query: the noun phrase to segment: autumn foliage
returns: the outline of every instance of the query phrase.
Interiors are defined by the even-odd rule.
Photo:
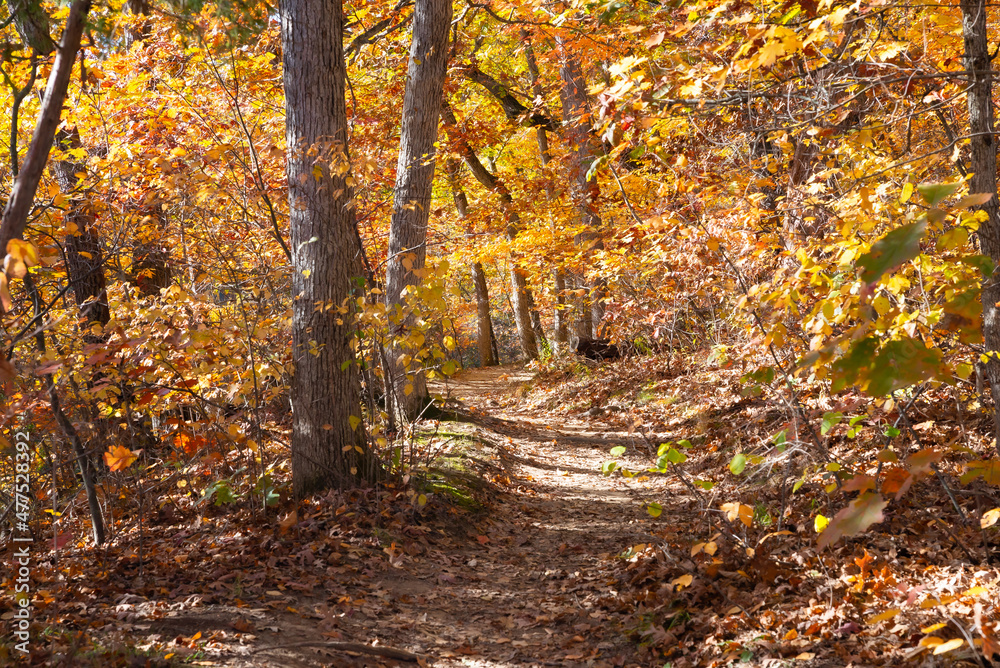
[[[997,264],[996,194],[974,182],[977,111],[970,112],[970,10],[995,14],[982,3],[794,2],[493,2],[455,2],[429,201],[402,205],[428,208],[427,238],[420,252],[397,257],[389,252],[402,108],[407,82],[412,2],[346,2],[348,150],[315,165],[344,179],[357,220],[351,290],[316,309],[354,328],[347,360],[363,387],[350,416],[356,439],[342,448],[373,457],[372,476],[408,487],[420,459],[412,428],[391,406],[420,385],[416,373],[435,381],[484,362],[483,349],[553,375],[589,367],[570,358],[573,339],[609,339],[626,358],[655,360],[670,378],[711,370],[715,391],[764,409],[768,430],[737,438],[682,420],[655,429],[641,408],[625,429],[670,437],[647,442],[646,462],[620,462],[627,449],[611,451],[603,474],[678,479],[710,518],[680,573],[638,548],[626,560],[675,595],[729,567],[768,569],[771,544],[804,533],[817,553],[836,554],[904,509],[915,490],[942,489],[948,532],[967,554],[991,564],[998,517],[997,357],[987,342],[996,304],[982,297]],[[240,504],[266,510],[290,500],[293,277],[287,155],[282,65],[281,31],[272,7],[173,4],[127,12],[114,1],[93,5],[55,141],[23,235],[3,250],[0,447],[11,449],[17,431],[32,435],[37,502],[53,509],[46,524],[85,505],[77,491],[80,473],[93,466],[110,541],[127,541],[134,526],[124,519],[165,505]],[[0,193],[9,198],[55,56],[38,51],[13,21],[3,27],[1,116]],[[877,588],[901,585],[863,560],[850,586],[877,603],[866,624],[886,623],[906,605],[883,605]],[[922,645],[937,654],[966,648],[990,657],[997,631],[979,620],[959,636]],[[385,296],[387,266],[398,263],[410,284],[397,305]],[[642,637],[667,655],[674,640],[662,626]],[[714,471],[691,470],[689,457],[719,451]],[[69,9],[41,2],[56,34]],[[12,460],[1,462],[4,508],[13,482]],[[398,364],[412,376],[395,388],[385,373]],[[422,508],[427,496],[410,488],[406,502]],[[649,500],[648,514],[659,517],[666,500]],[[726,541],[745,563],[719,553]],[[637,384],[661,382],[633,369]],[[72,539],[83,548],[92,538],[80,531]]]

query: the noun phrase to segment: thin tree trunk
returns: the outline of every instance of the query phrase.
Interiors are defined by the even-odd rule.
[[[64,434],[71,442],[80,472],[91,515],[94,540],[99,545],[105,541],[105,526],[102,512],[96,490],[96,471],[79,435],[72,422],[64,412],[52,373],[46,373],[45,380],[50,402],[50,407],[57,423]],[[31,274],[24,276],[25,284],[32,300],[35,318],[42,318],[42,300]],[[46,349],[45,332],[40,327],[35,335],[37,349],[40,355],[44,356]]]
[[[466,163],[473,175],[484,187],[498,195],[506,218],[506,236],[511,241],[515,240],[521,226],[520,218],[513,206],[513,199],[505,185],[482,164],[466,140],[459,134],[457,121],[450,107],[446,103],[442,105],[442,119],[452,132],[457,151]],[[511,301],[522,350],[526,359],[536,359],[538,355],[538,347],[531,320],[529,291],[524,273],[514,258],[511,264]]]
[[[59,124],[63,105],[76,56],[79,50],[82,34],[91,5],[90,0],[75,0],[72,4],[55,61],[48,79],[39,114],[30,145],[0,220],[0,254],[5,255],[10,240],[22,238],[38,185],[50,152],[56,129]]]
[[[1000,267],[1000,206],[998,208],[996,174],[997,165],[992,102],[992,87],[991,64],[988,45],[986,6],[985,0],[961,0],[960,5],[963,17],[964,65],[971,82],[967,89],[970,130],[970,193],[986,193],[994,195],[987,203],[978,208],[987,213],[987,218],[980,227],[979,238],[982,251],[991,258],[996,267]],[[1000,353],[1000,271],[984,281],[982,293],[983,313],[983,331],[985,347],[990,357],[987,367],[987,376],[994,402],[995,446],[1000,456],[1000,361],[997,357]]]
[[[425,266],[426,245],[435,163],[437,133],[447,59],[447,43],[452,11],[452,0],[417,0],[414,11],[412,40],[403,105],[402,124],[389,243],[385,296],[396,344],[390,354],[391,384],[394,388],[401,419],[414,420],[419,416],[429,401],[422,361],[425,352],[420,344],[409,345],[406,340],[416,323],[416,314],[406,311],[407,291],[420,283],[419,273]],[[403,355],[411,359],[404,364]]]
[[[293,263],[292,357],[296,366],[292,386],[292,465],[293,493],[300,498],[316,490],[374,481],[380,472],[377,460],[367,446],[361,415],[360,382],[352,348],[353,326],[348,317],[337,311],[351,296],[352,280],[362,273],[356,250],[353,194],[347,180],[349,174],[348,137],[345,92],[346,70],[343,47],[343,6],[341,0],[283,0],[280,11],[286,105],[287,171]]]
[[[569,347],[568,316],[566,301],[566,278],[565,271],[560,267],[554,270],[554,284],[556,296],[556,306],[553,315],[553,322],[555,346],[556,352],[562,354],[568,351]]]
[[[496,365],[497,361],[492,353],[495,348],[487,282],[481,262],[477,261],[472,264],[471,272],[475,288],[477,307],[477,339],[480,363],[483,367]],[[454,158],[450,158],[444,163],[449,180],[455,205],[461,219],[467,219],[469,205],[467,196],[459,181],[459,163]]]
[[[484,269],[481,263],[477,261],[472,265],[472,275],[475,287],[477,306],[478,348],[482,367],[498,365],[498,361],[494,353],[496,346],[493,334],[493,329],[488,290]]]

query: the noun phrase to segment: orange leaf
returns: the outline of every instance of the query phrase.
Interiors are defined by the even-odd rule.
[[[138,457],[136,453],[122,446],[114,446],[104,453],[105,461],[111,471],[120,471],[130,466]]]

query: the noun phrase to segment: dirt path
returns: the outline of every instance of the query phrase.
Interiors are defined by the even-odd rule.
[[[237,605],[171,596],[177,603],[154,608],[152,597],[127,596],[117,600],[118,629],[137,639],[202,648],[203,665],[298,667],[415,665],[409,661],[371,654],[370,647],[394,648],[420,656],[418,664],[445,667],[561,666],[646,666],[627,637],[622,614],[633,610],[620,602],[612,570],[616,557],[632,545],[650,542],[655,521],[644,512],[640,495],[663,501],[666,491],[599,473],[611,447],[635,439],[593,420],[558,418],[523,401],[532,376],[514,367],[467,371],[432,390],[448,397],[448,405],[474,416],[473,422],[441,422],[437,429],[452,435],[439,440],[483,446],[462,455],[502,481],[485,511],[456,512],[453,505],[437,503],[434,517],[415,512],[406,518],[377,518],[367,548],[329,547],[334,532],[282,535],[278,528],[259,545],[256,566],[219,568],[206,582],[220,577],[215,590],[233,590],[246,577],[247,605],[230,597]],[[294,546],[267,559],[270,546]],[[204,593],[204,584],[184,589],[185,593]],[[372,556],[379,549],[388,556]]]
[[[510,367],[467,371],[444,387],[434,388],[478,413],[486,413],[503,432],[475,426],[478,437],[502,443],[518,494],[493,512],[489,522],[468,527],[468,538],[448,550],[432,551],[428,557],[408,560],[378,578],[368,596],[380,602],[369,618],[345,620],[338,627],[345,638],[394,646],[424,655],[431,666],[627,666],[644,665],[622,633],[621,623],[605,604],[617,595],[604,570],[609,560],[631,545],[650,540],[644,529],[651,520],[620,477],[608,478],[599,473],[610,445],[601,435],[600,425],[577,421],[547,422],[543,416],[520,414],[516,407],[504,408],[505,399],[531,376]],[[262,665],[265,655],[277,665],[379,665],[377,659],[358,657],[351,664],[343,652],[324,652],[311,655],[297,649],[262,653],[253,665]],[[284,643],[310,637],[310,629],[280,623]]]

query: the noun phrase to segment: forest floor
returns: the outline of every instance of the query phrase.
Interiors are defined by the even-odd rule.
[[[435,387],[461,421],[423,421],[413,436],[424,458],[410,484],[369,493],[333,493],[267,513],[203,506],[161,505],[139,541],[122,538],[104,550],[66,548],[35,566],[40,591],[32,653],[33,665],[440,666],[796,666],[990,665],[978,650],[991,651],[1000,571],[986,563],[991,544],[975,544],[980,530],[951,524],[948,492],[924,481],[886,512],[886,522],[857,538],[817,551],[813,520],[820,510],[832,516],[844,504],[811,479],[788,500],[766,476],[738,489],[728,468],[736,445],[765,441],[785,419],[765,402],[740,398],[735,370],[672,368],[669,358],[597,364],[579,362],[537,375],[515,366],[468,370]],[[682,475],[602,475],[612,447],[625,447],[617,465],[638,472],[651,466],[661,443],[693,439]],[[716,480],[712,492],[697,491],[690,483]],[[0,663],[14,655],[8,639],[0,647]],[[951,427],[946,426],[936,438],[953,441]],[[841,434],[832,447],[855,447]],[[426,505],[415,502],[414,486],[425,493]],[[947,459],[939,461],[944,476],[955,468]],[[933,430],[926,421],[917,427],[930,438]],[[972,487],[982,497],[994,491]]]

